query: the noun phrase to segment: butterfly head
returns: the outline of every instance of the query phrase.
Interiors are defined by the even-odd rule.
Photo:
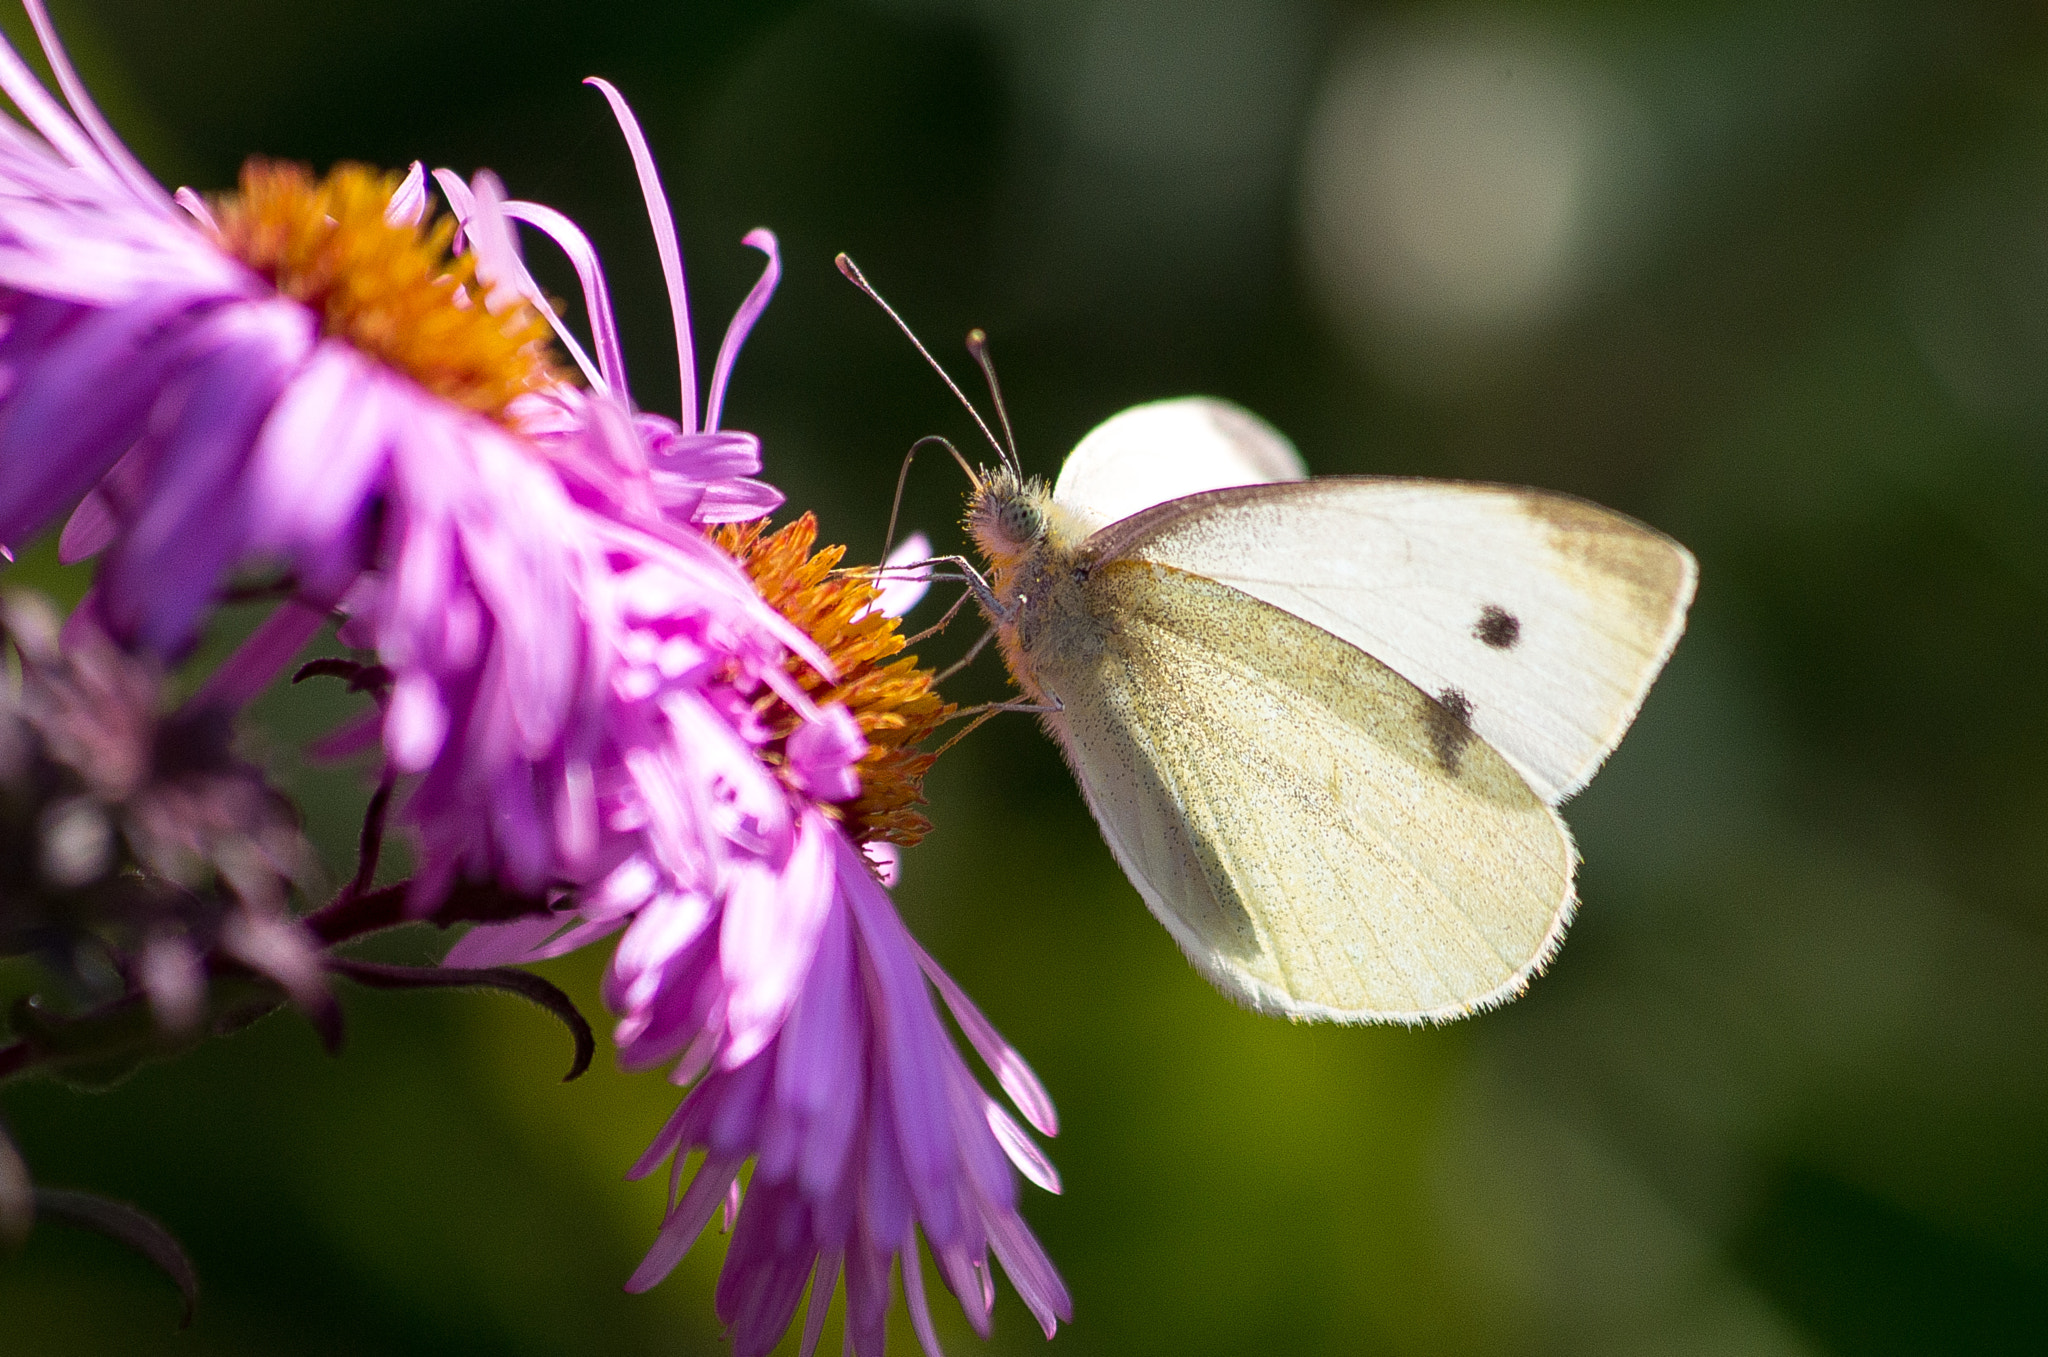
[[[1011,567],[1038,550],[1046,538],[1053,518],[1052,494],[1041,478],[1024,479],[1005,468],[983,472],[967,506],[966,527],[982,551],[1000,569]]]

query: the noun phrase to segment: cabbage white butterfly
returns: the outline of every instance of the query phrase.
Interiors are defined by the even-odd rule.
[[[992,569],[980,598],[1012,674],[1061,748],[1118,863],[1196,967],[1223,991],[1252,1008],[1306,1020],[1422,1022],[1455,1018],[1516,996],[1553,955],[1574,908],[1575,846],[1555,807],[1583,786],[1626,730],[1681,633],[1698,572],[1686,548],[1625,516],[1562,494],[1487,484],[1377,477],[1309,478],[1289,441],[1247,410],[1192,397],[1141,405],[1109,419],[1076,445],[1051,488],[1006,466],[978,477],[966,522]]]

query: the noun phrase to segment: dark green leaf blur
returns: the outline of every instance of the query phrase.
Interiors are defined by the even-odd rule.
[[[739,236],[768,224],[784,244],[786,282],[740,362],[726,421],[764,436],[770,476],[859,561],[876,558],[901,454],[919,434],[974,432],[902,339],[831,267],[844,248],[963,377],[965,330],[987,328],[1029,467],[1047,473],[1092,424],[1138,400],[1202,391],[1244,402],[1292,435],[1316,471],[1407,473],[1535,483],[1618,506],[1690,544],[1703,569],[1691,630],[1628,740],[1568,813],[1583,854],[1580,915],[1552,971],[1509,1008],[1435,1031],[1310,1028],[1242,1013],[1197,978],[1115,868],[1055,752],[1024,717],[996,722],[947,756],[929,783],[936,834],[907,856],[899,901],[911,925],[1035,1065],[1060,1105],[1063,1197],[1028,1192],[1027,1214],[1074,1290],[1076,1317],[1050,1354],[1674,1354],[1770,1357],[2039,1352],[2048,1311],[2048,16],[2031,0],[1350,6],[1313,0],[680,0],[578,5],[511,0],[71,0],[56,17],[113,122],[167,183],[227,188],[245,155],[481,168],[583,222],[607,264],[638,401],[668,412],[678,391],[665,295],[627,154],[587,73],[615,80],[645,120],[682,229],[701,350],[710,348],[758,267]],[[621,1179],[677,1097],[657,1074],[561,1082],[568,1037],[513,997],[353,991],[341,1060],[288,1013],[94,1096],[43,1083],[9,1089],[4,1114],[38,1181],[134,1201],[176,1231],[201,1270],[199,1322],[180,1335],[171,1285],[105,1240],[49,1224],[0,1269],[0,1352],[11,1354],[716,1354],[717,1233],[650,1296],[619,1290],[658,1223],[663,1185]],[[290,750],[346,710],[331,693],[266,699],[269,757],[304,798],[333,872],[346,870],[362,771],[303,768]],[[961,476],[937,456],[913,470],[905,519],[957,550]],[[950,1351],[1047,1352],[1006,1287],[985,1350],[950,1305],[935,1307]],[[596,955],[547,968],[598,1017]],[[76,593],[44,549],[0,578]],[[948,690],[964,702],[1006,691],[992,654]],[[529,240],[547,285],[573,297],[574,274]],[[377,955],[419,961],[445,944],[421,935]],[[945,661],[974,638],[964,623],[929,648]]]

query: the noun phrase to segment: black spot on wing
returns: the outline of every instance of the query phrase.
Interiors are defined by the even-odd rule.
[[[1475,708],[1469,697],[1456,687],[1445,687],[1431,704],[1428,716],[1429,736],[1436,759],[1447,774],[1456,778],[1464,748],[1475,737],[1469,722]]]
[[[1519,642],[1521,625],[1518,617],[1496,604],[1487,604],[1482,607],[1479,619],[1473,628],[1473,635],[1489,647],[1498,650],[1512,649]]]

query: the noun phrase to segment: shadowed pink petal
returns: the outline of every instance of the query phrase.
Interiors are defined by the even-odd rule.
[[[443,958],[442,965],[460,968],[486,968],[517,963],[527,958],[533,949],[552,937],[562,925],[563,919],[551,914],[538,914],[502,923],[476,925],[456,942]]]
[[[780,1244],[803,1229],[804,1203],[794,1193],[756,1187],[749,1195],[748,1209],[742,1216],[727,1253],[728,1265],[721,1271],[715,1299],[717,1316],[729,1327],[735,1357],[766,1357],[789,1327],[815,1264],[810,1255],[795,1255]]]
[[[707,1158],[683,1196],[666,1217],[655,1242],[623,1288],[631,1294],[645,1291],[667,1276],[688,1252],[720,1204],[742,1165],[743,1156]]]
[[[380,739],[382,727],[382,713],[372,710],[316,740],[307,747],[307,755],[313,762],[331,762],[347,758],[376,746]]]
[[[967,995],[923,949],[913,942],[921,969],[938,990],[964,1034],[1030,1124],[1048,1137],[1058,1133],[1057,1111],[1045,1089],[1023,1058],[1008,1044]]]
[[[255,697],[328,623],[327,612],[289,600],[266,618],[222,665],[213,672],[187,702],[193,710],[210,706],[236,711]]]
[[[313,343],[311,316],[294,302],[274,301],[222,310],[196,325],[192,334],[182,396],[171,410],[157,409],[158,429],[153,432],[156,491],[141,502],[121,540],[110,548],[104,575],[106,615],[122,637],[136,639],[156,653],[175,653],[194,635],[221,579],[243,550],[248,507],[243,473],[250,444]]]
[[[840,1270],[841,1253],[837,1250],[828,1249],[820,1253],[813,1271],[804,1327],[798,1357],[813,1357],[820,1339]]]
[[[907,1231],[900,1250],[902,1279],[906,1302],[914,1332],[927,1357],[945,1357],[933,1326],[926,1298],[920,1253],[916,1232],[912,1229]]]
[[[61,564],[72,565],[96,555],[115,539],[121,525],[104,490],[95,486],[76,507],[60,533],[58,554]],[[119,464],[107,474],[109,481],[119,474]]]

